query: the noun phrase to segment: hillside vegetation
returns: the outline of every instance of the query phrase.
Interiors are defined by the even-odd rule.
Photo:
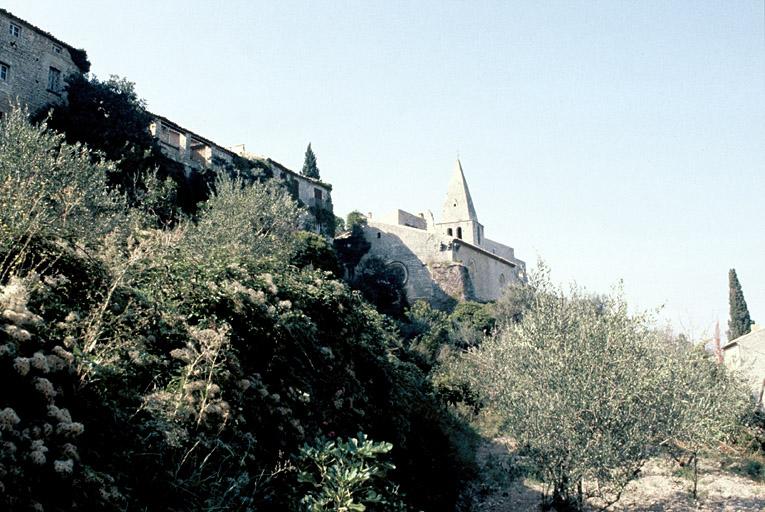
[[[544,268],[527,284],[513,284],[496,304],[461,303],[445,312],[421,302],[407,303],[400,277],[381,260],[362,259],[368,249],[359,215],[348,218],[349,231],[333,245],[322,236],[304,230],[306,214],[287,184],[246,163],[192,179],[177,173],[148,138],[133,133],[146,125],[129,121],[103,137],[86,122],[106,107],[129,120],[144,119],[145,110],[128,82],[79,83],[83,94],[70,108],[30,123],[26,112],[16,110],[0,122],[0,508],[11,511],[126,510],[153,511],[480,511],[485,475],[476,474],[475,455],[495,437],[514,450],[504,476],[533,478],[541,485],[543,506],[561,511],[613,505],[649,460],[662,455],[693,475],[693,496],[697,491],[699,455],[715,454],[721,447],[751,456],[742,467],[754,479],[763,479],[763,425],[739,380],[705,352],[655,325],[649,315],[631,314],[620,293],[595,296],[574,287],[567,291],[552,284]]]
[[[304,259],[298,246],[300,209],[277,182],[248,187],[237,177],[220,176],[193,220],[180,216],[171,227],[160,229],[150,204],[170,187],[147,174],[139,198],[143,208],[130,208],[128,198],[105,183],[116,167],[81,146],[69,144],[43,126],[33,127],[18,110],[0,125],[0,357],[1,498],[4,510],[334,510],[337,503],[367,503],[367,510],[388,510],[402,499],[417,509],[444,510],[454,505],[463,466],[450,447],[449,435],[459,430],[437,402],[425,373],[412,363],[392,323],[329,272],[290,264]],[[333,470],[315,473],[323,464]]]

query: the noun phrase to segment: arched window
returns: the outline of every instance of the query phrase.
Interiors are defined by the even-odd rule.
[[[449,236],[453,236],[453,232],[452,228],[447,228],[447,235]]]
[[[461,227],[457,227],[457,238],[462,239],[462,231]]]
[[[399,284],[406,285],[408,281],[409,273],[407,268],[402,262],[394,261],[387,264],[388,269],[392,272]]]
[[[505,273],[501,273],[499,277],[499,283],[502,288],[506,283],[506,278],[504,274]]]

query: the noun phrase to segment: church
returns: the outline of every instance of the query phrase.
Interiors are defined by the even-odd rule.
[[[513,282],[526,282],[525,262],[515,257],[513,248],[486,238],[483,225],[479,222],[460,161],[457,160],[447,191],[440,219],[437,223],[431,212],[415,214],[400,210],[378,217],[370,215],[364,234],[371,247],[365,258],[378,257],[401,273],[409,301],[426,300],[436,307],[447,307],[456,300],[491,301],[499,298],[504,287]]]

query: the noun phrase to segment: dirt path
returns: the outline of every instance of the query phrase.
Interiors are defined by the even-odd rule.
[[[765,512],[765,484],[721,469],[718,463],[703,459],[700,464],[699,499],[694,501],[690,493],[692,481],[676,473],[677,466],[663,459],[655,459],[646,464],[640,478],[630,483],[624,492],[621,499],[611,510],[622,511],[663,511],[682,512],[693,511],[716,512]],[[478,512],[518,512],[539,510],[542,494],[542,484],[531,479],[520,476],[512,478],[513,468],[519,460],[512,454],[512,443],[506,438],[499,438],[485,443],[478,449],[477,458],[482,477],[473,490],[473,511]]]

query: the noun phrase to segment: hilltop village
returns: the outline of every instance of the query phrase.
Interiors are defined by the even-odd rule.
[[[368,225],[363,228],[371,249],[358,264],[362,265],[370,258],[381,258],[389,268],[400,274],[408,301],[425,300],[438,307],[446,307],[455,300],[490,301],[498,299],[506,284],[525,281],[525,263],[515,257],[513,248],[486,238],[476,213],[462,166],[458,161],[448,186],[441,219],[437,222],[431,213],[416,215],[400,210],[388,215],[368,219]],[[0,31],[0,115],[5,115],[18,100],[33,113],[67,101],[67,82],[87,74],[90,68],[85,51],[77,49],[7,11],[0,9],[0,24],[9,29]],[[244,145],[225,147],[159,114],[149,113],[151,120],[147,128],[164,155],[179,165],[186,179],[199,175],[231,171],[237,162],[245,160],[267,172],[270,177],[282,180],[294,191],[295,198],[312,214],[305,228],[330,237],[336,235],[323,219],[333,215],[330,184],[294,171],[269,158],[247,152]]]

